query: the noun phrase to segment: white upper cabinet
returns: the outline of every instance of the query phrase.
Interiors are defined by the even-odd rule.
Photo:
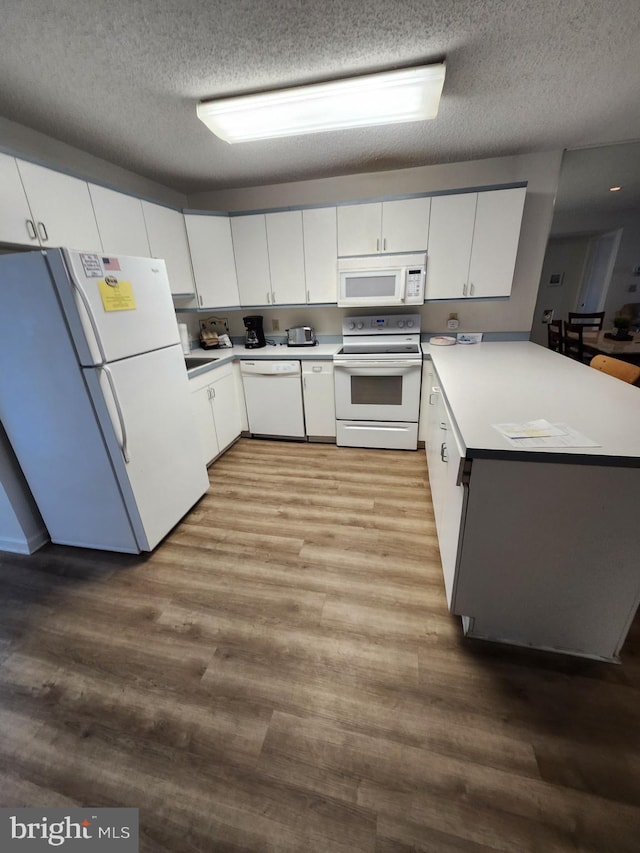
[[[338,255],[343,256],[367,254],[374,254],[380,252],[381,244],[382,214],[382,203],[371,203],[367,204],[338,206],[337,211],[338,245]]]
[[[304,250],[304,258],[306,278],[306,303],[337,303],[337,216],[335,207],[302,210]]]
[[[390,253],[402,252],[425,251],[427,247],[431,199],[430,197],[399,200],[384,202],[382,206],[382,230],[381,241],[382,251]]]
[[[460,194],[437,196],[432,199],[426,273],[425,300],[433,299],[462,298],[467,295],[469,266],[474,227],[477,193],[464,193]]]
[[[431,198],[416,198],[364,204],[339,206],[337,210],[338,228],[338,256],[369,254],[426,251],[428,235]]]
[[[526,188],[515,188],[482,193],[478,193],[473,242],[470,262],[468,295],[478,297],[508,296],[511,292],[526,192]]]
[[[525,187],[476,193],[464,193],[433,198],[430,220],[425,299],[449,299],[509,296],[511,291],[526,191]]]
[[[145,222],[140,199],[96,185],[88,184],[102,245],[102,251],[108,255],[126,255],[136,257],[151,257]]]
[[[216,308],[237,307],[240,303],[230,223],[228,216],[219,216],[186,214],[185,219],[197,294],[198,306],[202,308]]]
[[[0,153],[0,242],[38,246],[39,242],[34,221],[21,180],[15,158]]]
[[[265,214],[271,286],[271,304],[297,304],[306,302],[304,249],[303,242],[302,210]]]
[[[265,216],[261,214],[231,217],[231,228],[236,266],[237,280],[241,305],[246,306],[271,304],[271,285]]]
[[[195,290],[189,247],[183,213],[148,201],[142,201],[142,205],[151,255],[152,257],[165,259],[172,294],[193,294]]]
[[[302,212],[298,210],[266,214],[257,214],[230,218],[241,306],[297,304],[306,302],[304,255],[302,228]]]
[[[87,183],[76,178],[24,161],[17,160],[18,168],[33,217],[34,224],[40,244],[44,247],[65,247],[82,251],[101,252],[102,248]]]

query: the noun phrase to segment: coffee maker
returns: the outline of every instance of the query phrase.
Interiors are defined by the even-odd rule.
[[[245,341],[245,347],[251,349],[264,347],[266,344],[263,328],[263,316],[259,315],[251,315],[242,318],[246,330]]]

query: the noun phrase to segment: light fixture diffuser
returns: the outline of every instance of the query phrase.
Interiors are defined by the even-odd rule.
[[[297,135],[376,125],[427,120],[436,118],[445,77],[445,63],[431,65],[378,73],[325,83],[309,85],[256,94],[202,102],[197,105],[197,115],[216,136],[230,143]]]

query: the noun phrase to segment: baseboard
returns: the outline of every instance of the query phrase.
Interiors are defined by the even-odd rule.
[[[6,538],[0,538],[0,551],[28,555],[32,554],[49,541],[49,536],[46,528],[42,528],[25,540]]]

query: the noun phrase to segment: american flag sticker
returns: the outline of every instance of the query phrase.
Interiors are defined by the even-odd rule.
[[[102,260],[105,271],[120,271],[121,269],[119,262],[117,258],[103,257]]]

